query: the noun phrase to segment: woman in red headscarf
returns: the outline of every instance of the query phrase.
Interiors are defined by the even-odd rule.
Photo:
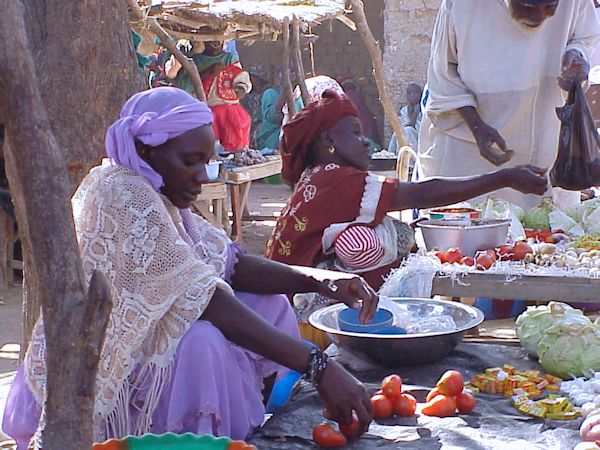
[[[388,212],[416,208],[429,208],[456,203],[504,187],[509,187],[525,193],[544,194],[547,184],[545,170],[529,166],[521,166],[472,177],[449,179],[432,179],[418,183],[404,183],[367,172],[369,163],[368,142],[363,133],[356,109],[348,98],[328,90],[320,101],[310,104],[283,128],[283,137],[280,144],[283,162],[282,177],[295,186],[291,199],[285,207],[267,244],[266,254],[268,258],[289,264],[335,269],[360,274],[373,288],[378,289],[391,268],[396,267],[414,244],[412,232],[408,226],[390,218]],[[304,336],[315,341],[320,340],[306,323],[307,316],[314,310],[329,303],[329,299],[316,295],[303,295],[295,297],[294,304]]]

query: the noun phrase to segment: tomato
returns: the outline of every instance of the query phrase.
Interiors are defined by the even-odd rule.
[[[356,438],[360,436],[360,426],[358,418],[354,410],[352,414],[352,419],[353,419],[351,424],[339,424],[339,428],[342,434],[349,439]]]
[[[256,446],[249,444],[247,444],[243,441],[233,441],[227,446],[227,450],[257,450]]]
[[[505,244],[501,245],[495,249],[496,253],[496,254],[501,261],[506,261],[511,259],[513,255],[514,250],[512,245],[508,244]]]
[[[436,396],[438,395],[442,395],[437,387],[434,387],[428,394],[426,398],[426,402],[428,402]]]
[[[464,387],[464,379],[461,373],[455,370],[449,370],[444,373],[436,385],[440,393],[449,396],[457,396],[463,391]]]
[[[405,393],[400,395],[397,399],[392,400],[393,412],[399,416],[404,417],[409,417],[414,415],[416,409],[417,401],[413,395]]]
[[[454,416],[456,409],[456,402],[454,398],[443,395],[437,395],[430,401],[426,403],[422,410],[423,414],[429,416],[441,417],[445,417]]]
[[[96,443],[92,445],[92,450],[129,450],[128,443],[121,440],[113,439],[108,440],[102,443]]]
[[[332,448],[341,447],[349,443],[345,436],[335,431],[331,425],[327,423],[323,423],[313,428],[312,436],[315,443],[323,448]]]
[[[516,261],[520,261],[524,259],[525,255],[529,254],[533,252],[532,248],[525,242],[519,241],[521,242],[517,242],[514,246],[513,255],[512,259]]]
[[[444,252],[442,252],[438,250],[439,251],[435,251],[431,254],[433,254],[433,256],[437,257],[442,264],[446,262],[445,260],[445,256]]]
[[[393,374],[383,379],[381,386],[382,391],[385,396],[391,399],[399,397],[401,394],[402,385],[402,381],[400,376],[396,374]]]
[[[460,264],[462,264],[468,266],[474,266],[475,264],[474,258],[469,256],[465,256],[460,260]]]
[[[447,250],[445,254],[444,253],[444,258],[445,262],[452,264],[455,263],[459,263],[460,261],[463,257],[464,256],[462,252],[459,247],[455,247]]]
[[[392,404],[388,398],[384,395],[378,395],[371,396],[371,401],[373,409],[373,414],[375,419],[386,419],[392,416],[393,410]]]
[[[463,414],[467,414],[473,410],[476,404],[476,400],[474,396],[469,392],[463,391],[456,399],[456,404],[459,412]]]
[[[492,250],[488,250],[486,251],[481,251],[476,253],[475,260],[475,265],[478,270],[486,270],[492,267],[496,261],[495,252]]]

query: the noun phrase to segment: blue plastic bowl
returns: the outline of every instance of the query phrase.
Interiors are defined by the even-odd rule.
[[[347,308],[340,311],[338,315],[338,323],[340,330],[348,332],[363,333],[376,333],[380,330],[391,327],[393,323],[393,316],[390,311],[383,309],[378,309],[375,314],[372,320],[367,324],[362,323],[359,318],[360,310],[355,310]]]

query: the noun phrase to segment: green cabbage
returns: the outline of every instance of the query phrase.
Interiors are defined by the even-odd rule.
[[[591,325],[591,321],[585,316],[581,310],[575,309],[565,303],[555,302],[551,302],[547,305],[537,306],[531,306],[516,319],[516,332],[521,344],[528,352],[531,356],[538,356],[538,344],[542,338],[543,333],[549,328],[558,323],[570,324]]]
[[[564,378],[584,376],[589,377],[593,376],[596,371],[600,371],[600,334],[597,328],[591,324],[587,325],[561,323],[547,329],[539,343],[538,348],[539,361],[545,370],[554,375]]]
[[[526,228],[538,230],[550,230],[550,223],[549,214],[552,210],[552,204],[551,200],[543,199],[540,205],[536,207],[532,208],[524,214],[522,222],[524,227]]]

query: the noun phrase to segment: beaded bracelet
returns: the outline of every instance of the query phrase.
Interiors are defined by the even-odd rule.
[[[308,381],[315,385],[319,384],[324,374],[326,368],[328,364],[328,356],[323,353],[319,348],[314,347],[311,349],[309,362],[307,368],[304,373],[307,377]]]

